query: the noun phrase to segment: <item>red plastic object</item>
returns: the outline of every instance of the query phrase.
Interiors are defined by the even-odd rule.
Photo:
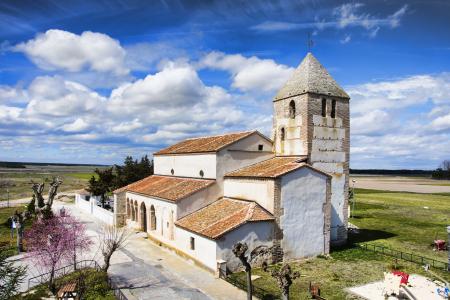
[[[409,275],[409,274],[399,271],[394,270],[393,272],[392,270],[392,274],[397,275],[395,276],[400,276],[402,278],[400,283],[406,285],[408,283]]]
[[[439,251],[445,251],[446,249],[445,245],[445,241],[443,240],[436,240],[434,241],[435,247],[435,249]]]

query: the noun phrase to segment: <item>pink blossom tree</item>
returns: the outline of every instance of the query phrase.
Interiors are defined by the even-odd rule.
[[[85,252],[89,250],[93,244],[93,240],[87,235],[86,230],[86,226],[79,220],[68,213],[64,212],[65,213],[60,214],[64,225],[68,231],[68,235],[69,249],[68,253],[67,260],[72,261],[75,269],[77,269],[77,258]]]
[[[33,262],[35,266],[45,271],[50,273],[48,285],[50,290],[55,294],[55,270],[67,261],[76,260],[78,251],[88,249],[92,243],[86,235],[84,225],[80,223],[77,219],[65,213],[66,214],[56,214],[49,218],[37,218],[30,229],[25,232],[25,239],[27,243],[28,254],[27,258]],[[82,243],[87,241],[87,246]]]

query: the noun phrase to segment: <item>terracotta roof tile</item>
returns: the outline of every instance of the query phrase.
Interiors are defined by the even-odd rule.
[[[272,178],[276,178],[306,165],[306,157],[302,156],[295,157],[276,157],[254,164],[237,170],[226,174],[226,177],[253,177]]]
[[[222,198],[203,208],[183,218],[176,222],[176,225],[199,234],[213,239],[217,239],[226,233],[248,222],[266,221],[270,221],[274,220],[273,215],[268,212],[255,202],[226,198]]]
[[[154,153],[154,155],[174,154],[193,153],[216,152],[227,146],[231,144],[256,132],[257,131],[249,131],[243,132],[233,133],[215,136],[193,138],[185,140]]]
[[[114,193],[118,193],[128,191],[169,200],[175,202],[184,198],[209,186],[215,182],[215,180],[210,180],[186,178],[166,176],[153,175],[114,191]]]

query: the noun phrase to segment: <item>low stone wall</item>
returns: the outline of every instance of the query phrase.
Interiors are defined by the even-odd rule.
[[[96,218],[105,223],[109,225],[113,225],[114,223],[114,216],[113,212],[107,210],[100,207],[96,205],[97,199],[97,197],[89,197],[87,201],[86,199],[87,199],[85,195],[76,194],[75,197],[75,205],[81,210],[87,213],[92,215]]]

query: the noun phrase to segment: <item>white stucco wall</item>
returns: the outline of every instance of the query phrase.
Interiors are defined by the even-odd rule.
[[[217,263],[216,252],[216,241],[212,240],[191,232],[183,229],[179,227],[176,227],[176,247],[180,250],[198,261],[213,271],[215,271]],[[193,250],[190,249],[190,238],[193,237],[195,241],[195,249]]]
[[[177,203],[177,220],[191,213],[196,211],[217,200],[224,195],[216,182],[214,184],[182,200]]]
[[[267,179],[257,179],[235,178],[226,178],[224,182],[224,196],[233,198],[249,200],[255,201],[267,210],[273,214],[274,204],[274,181]]]
[[[84,200],[87,198],[86,197],[82,195],[76,194],[75,197],[75,205],[81,210],[87,213],[92,215],[97,219],[109,225],[113,225],[114,223],[114,216],[113,212],[109,211],[98,206],[95,204],[99,201],[99,197],[91,196],[89,200]]]
[[[232,252],[233,245],[239,242],[246,242],[250,251],[261,245],[272,246],[273,236],[273,230],[274,222],[249,222],[227,233],[219,239],[217,241],[217,259],[221,259],[227,262],[227,268],[234,272],[241,265],[239,259],[235,257],[235,256]]]
[[[280,226],[283,232],[283,238],[281,243],[284,253],[284,259],[289,260],[318,255],[325,253],[325,235],[324,231],[325,219],[325,214],[324,203],[326,206],[327,188],[327,176],[316,172],[308,168],[302,168],[294,172],[289,173],[281,178],[281,206],[283,210],[283,214],[280,219]]]
[[[165,175],[172,176],[171,171],[173,168],[174,172],[173,176],[192,177],[201,178],[200,174],[200,170],[202,170],[204,174],[203,178],[216,178],[216,153],[208,153],[206,154],[173,155],[158,155],[154,156],[154,173],[157,175]]]

